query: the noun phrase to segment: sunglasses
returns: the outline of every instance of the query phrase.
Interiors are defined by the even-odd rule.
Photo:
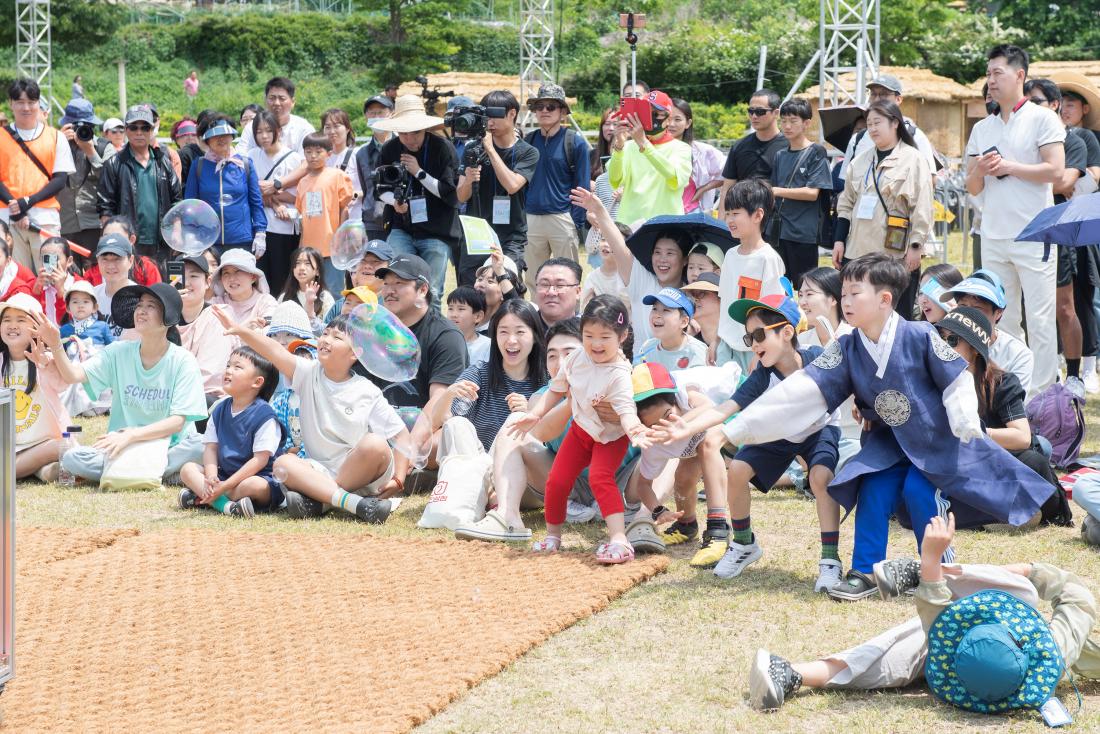
[[[768,331],[776,329],[788,325],[787,322],[781,322],[768,326],[758,328],[751,332],[747,332],[743,337],[743,342],[746,347],[751,347],[754,343],[762,343],[765,339]]]
[[[138,125],[132,124],[126,126],[126,129],[133,132],[148,132],[152,130],[152,127],[146,124]]]
[[[748,108],[747,112],[749,116],[757,117],[766,115],[774,111],[770,108]]]
[[[553,103],[536,103],[531,105],[530,104],[530,109],[535,112],[544,111],[553,112],[560,109],[560,105]]]
[[[958,346],[962,340],[961,341],[961,337],[955,334],[948,334],[944,340],[950,347],[954,348]]]

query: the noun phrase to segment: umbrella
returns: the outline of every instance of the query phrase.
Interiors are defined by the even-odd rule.
[[[863,107],[852,105],[819,109],[819,113],[823,135],[826,141],[841,151],[845,151],[852,136],[855,123],[865,117],[866,112]]]
[[[1068,201],[1042,210],[1020,233],[1014,240],[1022,242],[1042,242],[1046,245],[1044,261],[1048,258],[1051,243],[1072,247],[1079,247],[1100,244],[1100,192],[1083,196],[1075,196]]]
[[[723,222],[701,212],[694,212],[686,215],[661,215],[647,220],[627,241],[627,245],[636,259],[653,273],[652,252],[659,236],[669,232],[688,235],[692,243],[705,242],[713,243],[724,252],[738,245]],[[681,244],[686,259],[689,251]]]

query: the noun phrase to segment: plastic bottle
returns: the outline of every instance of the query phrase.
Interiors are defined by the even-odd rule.
[[[57,482],[59,486],[71,487],[75,487],[75,476],[65,468],[62,459],[67,451],[75,446],[76,442],[68,431],[62,433],[58,454],[58,459],[60,463]]]

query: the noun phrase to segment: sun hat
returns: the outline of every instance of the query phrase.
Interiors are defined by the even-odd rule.
[[[376,293],[367,286],[358,286],[353,288],[344,290],[340,293],[346,298],[350,295],[354,295],[361,303],[378,306],[378,297]]]
[[[974,295],[990,302],[999,309],[1005,309],[1007,302],[1004,289],[999,276],[987,269],[979,269],[951,289],[944,292],[940,297],[941,303],[964,294]]]
[[[1050,699],[1063,672],[1062,656],[1046,622],[1036,609],[1002,590],[985,590],[956,601],[941,612],[927,632],[928,652],[924,675],[931,691],[937,698],[963,709],[984,713],[993,713],[1022,708],[1039,708]]]
[[[76,122],[83,122],[90,123],[94,125],[101,125],[103,121],[94,114],[94,108],[92,104],[89,100],[81,98],[73,98],[66,106],[64,110],[64,115],[58,123],[62,126]]]
[[[962,306],[949,311],[940,321],[935,324],[937,328],[946,330],[961,338],[976,351],[988,362],[989,358],[989,349],[992,332],[992,327],[987,317],[980,310],[970,307]]]
[[[1081,97],[1090,108],[1089,112],[1082,117],[1082,127],[1092,130],[1100,129],[1100,91],[1090,79],[1081,73],[1070,71],[1056,71],[1049,76],[1050,80],[1055,83],[1064,94],[1068,92]]]
[[[712,272],[705,272],[699,274],[696,280],[688,284],[681,287],[681,291],[695,291],[719,293],[720,277]]]
[[[526,103],[529,109],[536,103],[542,101],[551,101],[558,102],[569,113],[569,105],[563,87],[552,83],[540,85],[535,95],[527,99]]]
[[[678,309],[683,310],[689,318],[693,318],[695,309],[693,301],[679,289],[670,287],[665,287],[655,294],[646,295],[642,300],[643,305],[651,306],[659,302],[669,308]]]
[[[393,114],[389,117],[379,121],[375,125],[373,129],[398,133],[409,133],[423,131],[443,125],[443,118],[426,114],[420,97],[416,95],[403,95],[397,98]]]
[[[745,324],[749,315],[756,309],[764,309],[782,315],[795,329],[797,333],[806,330],[806,320],[794,298],[781,294],[765,295],[758,300],[745,298],[735,301],[729,308],[730,317],[741,324]]]
[[[677,392],[677,387],[667,368],[662,364],[654,362],[644,362],[634,367],[631,375],[634,398],[634,402],[640,402],[656,394]]]
[[[724,251],[717,245],[709,242],[701,241],[692,246],[689,250],[688,254],[700,254],[705,256],[709,259],[720,269],[724,262]]]
[[[111,306],[113,322],[125,329],[134,328],[134,311],[142,295],[149,295],[157,299],[161,303],[164,315],[164,326],[171,327],[176,326],[180,323],[182,314],[182,300],[178,291],[168,283],[160,282],[149,286],[135,285],[126,286],[117,291],[113,297]]]
[[[103,126],[103,131],[109,131],[124,128],[125,126],[124,122],[115,116],[104,121]]]
[[[299,339],[306,340],[314,337],[308,316],[300,304],[296,300],[280,302],[272,312],[270,324],[264,330],[265,335],[269,337],[279,333],[288,333]]]
[[[112,254],[122,257],[129,257],[133,255],[133,248],[128,238],[118,233],[113,233],[102,236],[99,240],[95,251],[95,255]]]
[[[94,288],[90,282],[82,280],[74,280],[65,293],[65,302],[68,303],[69,296],[75,293],[83,293],[91,297],[98,308],[98,300],[96,296]]]
[[[226,135],[231,136],[236,136],[237,132],[230,124],[223,120],[220,120],[206,130],[203,135],[203,140],[208,140],[213,137]]]
[[[221,274],[225,267],[230,266],[258,277],[257,286],[261,293],[270,293],[270,288],[265,274],[256,264],[255,254],[240,248],[232,248],[223,253],[220,263],[213,275],[213,288],[216,295],[221,296],[225,295],[225,290],[221,283]]]
[[[16,293],[4,302],[0,302],[0,316],[7,308],[12,308],[30,314],[35,314],[44,315],[42,304],[32,295],[25,293]]]
[[[898,95],[903,94],[903,87],[899,78],[891,74],[880,74],[867,83],[866,87],[876,86],[880,86]]]

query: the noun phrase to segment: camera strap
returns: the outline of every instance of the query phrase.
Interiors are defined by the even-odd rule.
[[[37,167],[48,180],[53,176],[41,161],[30,149],[22,138],[18,133],[13,125],[9,125],[5,129],[22,150]],[[43,134],[45,134],[45,125],[43,125]]]

